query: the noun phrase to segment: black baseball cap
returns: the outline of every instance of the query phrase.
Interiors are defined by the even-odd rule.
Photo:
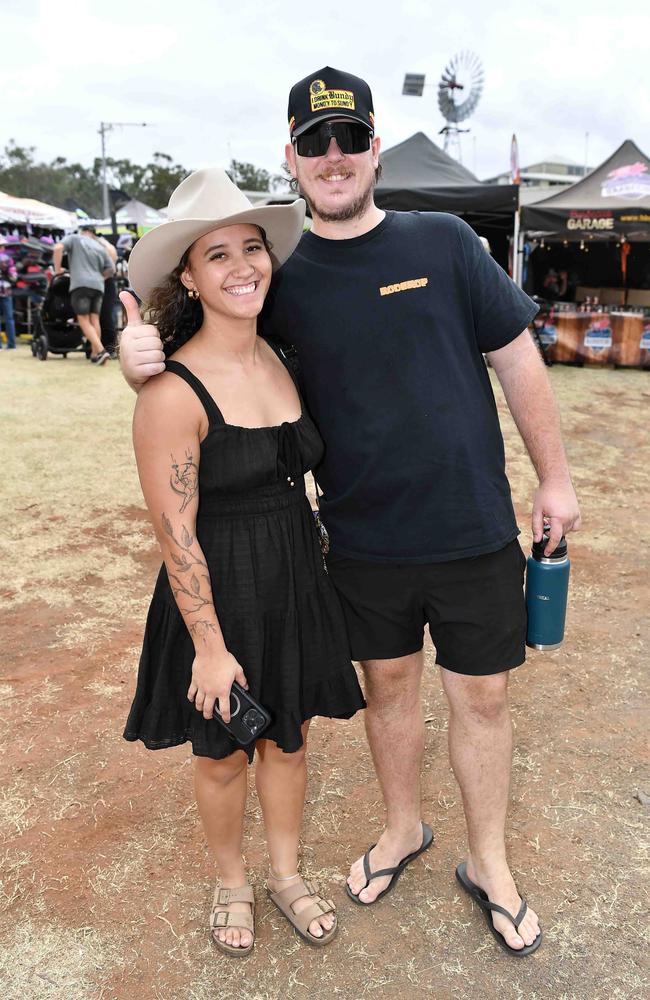
[[[290,91],[288,106],[288,113],[290,137],[294,139],[318,123],[335,117],[348,119],[361,123],[374,133],[374,116],[372,96],[369,86],[364,80],[345,72],[329,67],[324,67],[295,84]]]

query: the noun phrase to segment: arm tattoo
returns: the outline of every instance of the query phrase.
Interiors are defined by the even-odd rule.
[[[172,466],[172,472],[170,476],[170,485],[173,491],[183,497],[182,505],[178,511],[182,513],[198,492],[198,468],[194,461],[191,449],[186,449],[184,462],[178,464],[171,454]]]
[[[179,602],[179,610],[185,614],[194,613],[205,607],[213,608],[213,603],[211,595],[211,582],[208,573],[201,573],[199,579],[192,567],[199,567],[204,570],[208,570],[207,564],[202,555],[192,550],[197,543],[194,537],[183,524],[180,533],[180,539],[176,538],[171,522],[163,511],[162,516],[162,524],[164,530],[179,551],[170,550],[170,557],[175,567],[175,574],[168,573],[174,596],[178,600],[180,594],[189,599],[189,607],[181,607]],[[207,582],[210,596],[206,596],[202,591],[202,585],[203,581]],[[181,579],[180,574],[188,574],[189,578]]]
[[[195,640],[201,639],[205,645],[209,632],[216,634],[217,631],[216,624],[207,620],[199,620],[187,626],[194,641]]]
[[[177,603],[180,595],[189,599],[190,606],[183,608],[179,602],[178,605],[180,611],[184,614],[196,613],[204,608],[214,608],[212,598],[201,593],[202,581],[206,581],[210,588],[210,580],[208,576],[202,576],[200,581],[193,573],[187,585],[175,575],[169,574],[172,590]]]

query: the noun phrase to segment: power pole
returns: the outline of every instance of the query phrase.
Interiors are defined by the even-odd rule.
[[[101,138],[102,168],[102,209],[104,218],[107,219],[111,215],[107,177],[106,148],[106,134],[115,127],[148,127],[152,123],[118,122],[105,122],[101,121],[99,132]]]

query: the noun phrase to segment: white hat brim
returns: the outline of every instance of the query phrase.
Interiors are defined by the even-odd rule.
[[[177,220],[164,223],[144,234],[132,249],[128,264],[130,284],[141,299],[147,303],[152,292],[178,265],[183,255],[196,240],[214,230],[237,224],[251,224],[263,228],[272,247],[270,254],[274,270],[280,267],[294,251],[302,235],[306,208],[304,200],[298,199],[289,205],[261,206],[222,219],[193,219]]]

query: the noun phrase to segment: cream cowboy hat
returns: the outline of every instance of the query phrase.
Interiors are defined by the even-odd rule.
[[[130,283],[140,298],[147,301],[153,289],[159,284],[176,268],[185,252],[197,239],[215,229],[238,224],[251,224],[263,228],[272,247],[270,254],[274,271],[284,263],[296,247],[302,234],[306,203],[301,198],[289,205],[267,206],[255,208],[221,168],[207,168],[193,173],[172,192],[167,211],[169,220],[146,233],[136,244],[131,253],[128,265]]]

